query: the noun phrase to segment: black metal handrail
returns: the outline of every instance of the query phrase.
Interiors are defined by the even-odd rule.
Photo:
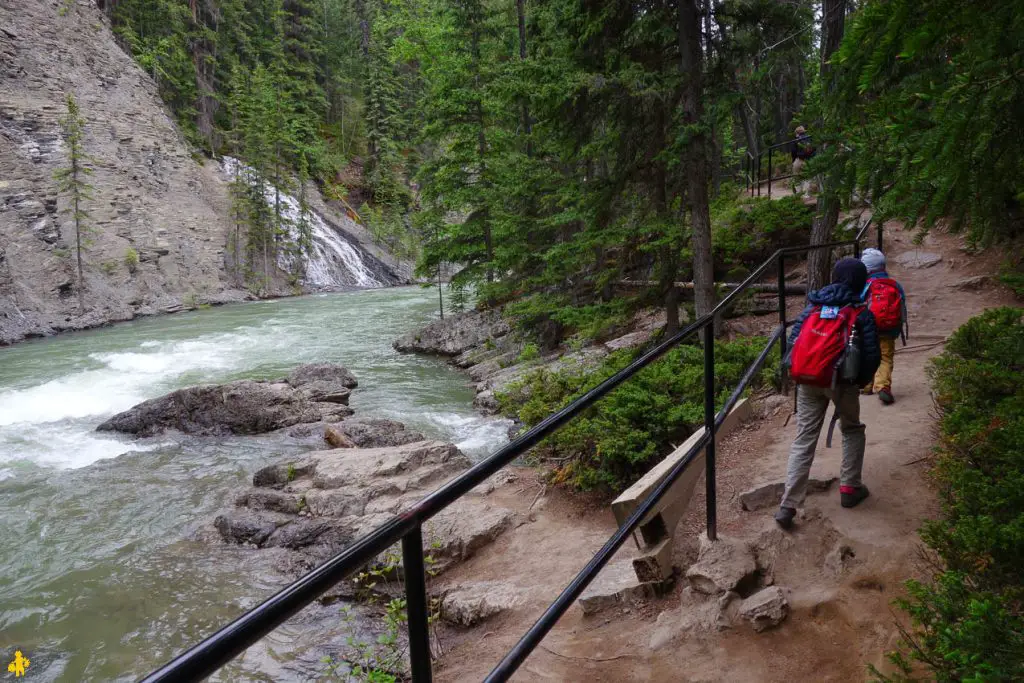
[[[785,257],[815,250],[853,246],[855,255],[860,254],[860,243],[871,223],[867,222],[852,240],[779,249],[754,271],[742,283],[723,298],[713,310],[648,350],[632,363],[418,502],[411,509],[393,518],[319,566],[143,679],[145,683],[203,680],[315,600],[335,584],[356,573],[392,545],[401,541],[406,589],[411,670],[414,683],[428,683],[432,678],[422,532],[422,524],[585,410],[628,379],[700,330],[704,331],[705,433],[642,503],[487,677],[488,682],[508,679],[694,459],[701,449],[705,449],[707,500],[707,533],[710,540],[716,540],[715,432],[764,363],[777,341],[783,358],[786,352]],[[780,323],[719,412],[714,412],[714,320],[773,265],[777,266]]]

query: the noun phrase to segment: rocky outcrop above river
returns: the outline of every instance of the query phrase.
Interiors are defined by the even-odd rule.
[[[203,161],[187,142],[162,101],[156,82],[117,44],[106,15],[93,2],[66,0],[0,0],[0,345],[68,330],[79,330],[134,318],[256,298],[242,286],[228,240],[234,231],[228,178],[213,160]],[[83,252],[85,312],[78,309],[73,227],[65,197],[59,196],[53,172],[67,164],[60,121],[66,111],[66,95],[74,94],[85,120],[83,145],[90,158],[92,197],[83,208],[89,213],[87,249]],[[370,231],[336,211],[311,185],[306,198],[327,227],[352,244],[382,285],[408,281],[411,269],[374,243]],[[295,293],[284,273],[273,274],[264,295],[277,296]]]
[[[265,467],[253,474],[253,487],[238,491],[233,497],[234,506],[217,517],[213,524],[224,541],[262,548],[286,548],[300,553],[306,567],[327,558],[355,539],[369,533],[469,466],[469,460],[452,444],[435,441],[420,441],[399,446],[378,448],[344,448],[310,453],[306,456]],[[491,542],[518,521],[510,510],[490,503],[482,490],[458,500],[424,525],[425,543],[430,550],[432,571],[437,572],[463,560]]]
[[[198,164],[159,97],[157,86],[116,43],[104,15],[91,2],[15,1],[0,0],[0,187],[0,344],[35,336],[181,309],[186,302],[213,303],[244,300],[248,294],[235,287],[225,271],[227,237],[231,229],[229,192],[214,165]],[[91,158],[93,197],[83,208],[89,212],[88,248],[84,253],[87,312],[78,312],[74,266],[74,232],[64,197],[59,197],[52,172],[66,164],[59,118],[64,115],[66,94],[75,94],[85,120],[84,147]]]
[[[98,427],[97,431],[115,431],[141,436],[151,436],[168,429],[199,435],[240,434],[260,434],[304,423],[330,422],[340,420],[354,413],[348,406],[351,389],[357,386],[357,379],[344,367],[332,364],[312,364],[298,367],[286,378],[276,381],[241,380],[221,385],[204,385],[178,390],[164,396],[146,401],[109,419]]]
[[[584,369],[597,366],[610,352],[645,345],[664,321],[654,316],[638,316],[628,332],[608,341],[573,350],[560,346],[538,356],[524,358],[523,350],[525,345],[498,310],[467,312],[436,321],[420,330],[404,335],[392,344],[395,349],[402,352],[422,353],[447,357],[452,364],[467,372],[477,391],[474,406],[484,414],[496,414],[499,410],[497,395],[506,392],[532,373],[541,370],[556,372],[569,369]]]
[[[498,311],[477,312],[471,311],[458,314],[433,322],[420,330],[403,336],[394,342],[393,346],[397,351],[427,353],[448,356],[456,356],[484,344],[489,340],[499,339],[509,334],[511,328]]]

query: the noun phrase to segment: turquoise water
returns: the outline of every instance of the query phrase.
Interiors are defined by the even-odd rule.
[[[214,514],[259,466],[309,447],[280,436],[202,439],[173,434],[139,441],[92,431],[107,417],[138,402],[192,384],[246,378],[277,378],[303,362],[338,362],[353,370],[360,382],[350,401],[357,414],[398,419],[432,436],[452,440],[471,455],[481,455],[504,442],[505,424],[478,416],[470,407],[474,394],[466,378],[439,360],[398,354],[391,349],[392,339],[429,321],[437,313],[433,294],[415,287],[323,295],[239,305],[139,321],[0,349],[0,537],[5,548],[0,573],[0,653],[9,659],[18,647],[32,660],[28,680],[133,680],[281,587],[282,577],[271,554],[201,540]],[[249,653],[222,676],[226,680],[301,678],[289,663],[321,640],[344,636],[305,628],[316,615],[305,613]]]

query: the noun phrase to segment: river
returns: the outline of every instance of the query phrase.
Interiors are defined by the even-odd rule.
[[[436,316],[435,296],[419,288],[401,288],[329,294],[237,305],[133,322],[0,349],[0,558],[0,649],[5,665],[19,648],[31,661],[26,681],[133,680],[281,587],[282,578],[261,552],[206,542],[197,537],[236,487],[244,485],[255,469],[280,457],[310,448],[283,437],[200,438],[171,435],[137,441],[92,431],[103,419],[136,403],[188,385],[245,378],[278,378],[302,362],[339,362],[354,372],[360,383],[350,401],[357,415],[395,418],[429,435],[453,441],[471,456],[480,456],[504,442],[505,424],[478,416],[472,409],[473,392],[465,377],[439,360],[398,354],[391,349],[392,340]],[[296,678],[286,664],[310,642],[300,623],[284,627],[221,676],[224,680]]]

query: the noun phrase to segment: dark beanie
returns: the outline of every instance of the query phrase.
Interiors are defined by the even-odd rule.
[[[843,283],[850,287],[854,292],[859,294],[866,284],[868,275],[866,267],[858,258],[847,257],[838,261],[835,265],[832,274],[832,279],[833,283]]]

